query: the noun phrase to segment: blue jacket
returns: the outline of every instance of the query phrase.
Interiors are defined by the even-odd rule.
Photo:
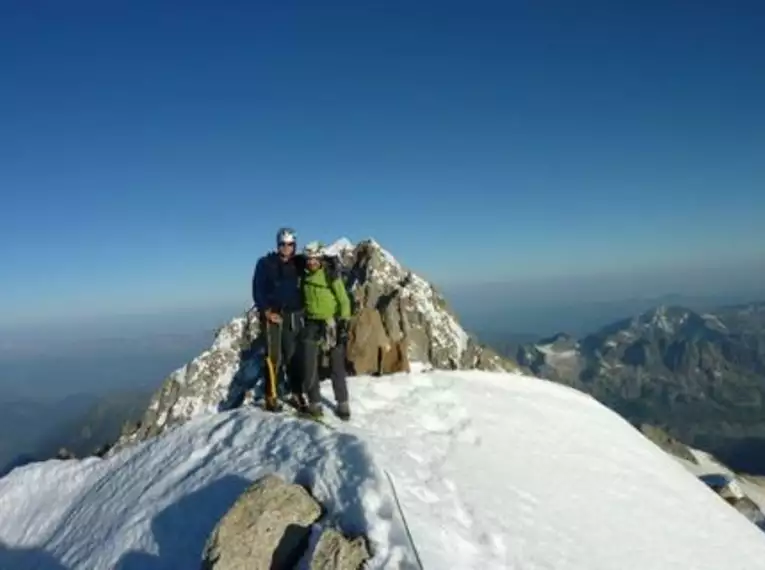
[[[302,310],[302,297],[300,287],[300,280],[305,267],[305,258],[299,254],[294,256],[286,262],[282,261],[275,251],[259,259],[254,272],[252,284],[253,301],[259,311],[271,310],[278,312],[289,312]]]

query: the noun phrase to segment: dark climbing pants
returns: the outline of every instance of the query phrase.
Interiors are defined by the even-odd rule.
[[[307,320],[301,334],[301,351],[303,389],[310,403],[320,403],[320,361],[322,357],[321,341],[325,334],[325,323],[321,321]],[[348,401],[348,392],[346,376],[345,359],[346,355],[344,344],[339,343],[329,351],[329,360],[330,376],[336,401],[339,403]]]
[[[266,398],[273,398],[278,396],[278,387],[281,382],[293,392],[301,392],[300,373],[297,352],[300,332],[302,328],[302,314],[297,312],[282,313],[282,322],[278,323],[265,322],[266,354],[271,361],[276,378],[274,380],[274,385],[277,389],[277,394],[271,394],[271,384],[267,381],[265,390]],[[281,380],[285,375],[287,380]],[[270,373],[267,371],[267,378]]]

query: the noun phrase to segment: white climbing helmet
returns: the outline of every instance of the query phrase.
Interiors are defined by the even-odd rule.
[[[295,231],[290,228],[284,227],[279,229],[276,236],[276,240],[277,246],[285,243],[289,244],[290,243],[295,244],[297,239]]]
[[[322,243],[318,241],[312,241],[304,246],[303,250],[303,254],[308,258],[319,258],[324,256],[325,251],[324,247]]]

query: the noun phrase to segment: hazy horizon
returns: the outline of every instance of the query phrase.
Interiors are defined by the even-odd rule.
[[[480,271],[451,280],[434,280],[417,266],[412,266],[395,250],[389,250],[403,265],[431,281],[445,296],[446,300],[468,317],[519,308],[534,307],[539,309],[636,299],[651,299],[672,296],[754,300],[765,296],[765,256],[726,259],[707,264],[695,259],[679,259],[674,263],[656,267],[634,266],[631,271],[587,272],[573,270],[567,273],[542,276],[520,276],[513,279],[489,280]],[[18,340],[64,335],[72,342],[83,336],[100,338],[150,334],[182,334],[190,328],[219,326],[250,307],[251,267],[243,266],[239,298],[225,302],[161,306],[130,313],[116,303],[97,311],[85,311],[73,316],[57,313],[50,313],[16,322],[6,317],[0,325],[0,355],[9,343],[9,337]],[[514,250],[508,250],[501,260],[514,264]]]
[[[582,321],[572,327],[580,331],[593,321],[586,316],[587,309],[599,308],[615,319],[631,316],[634,309],[665,301],[710,306],[765,300],[765,262],[758,265],[709,269],[695,268],[691,271],[668,268],[660,272],[569,276],[499,282],[435,284],[469,329],[473,330],[502,328],[510,334],[551,334],[570,327],[573,313]],[[96,350],[135,350],[139,348],[172,349],[187,342],[190,337],[211,336],[213,331],[247,309],[249,302],[194,308],[161,310],[143,314],[106,313],[101,315],[84,315],[79,318],[41,320],[21,324],[5,323],[0,326],[0,356],[55,356],[66,350],[69,354],[85,355]]]

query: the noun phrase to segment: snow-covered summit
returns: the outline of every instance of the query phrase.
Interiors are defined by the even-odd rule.
[[[378,308],[384,315],[385,326],[390,342],[406,338],[409,360],[420,368],[512,370],[515,366],[469,336],[461,326],[442,295],[426,280],[404,268],[393,255],[373,240],[366,240],[355,245],[344,237],[327,248],[341,258],[348,276],[347,280],[357,310],[366,307]],[[219,330],[210,348],[170,375],[155,394],[139,426],[126,430],[114,449],[155,436],[169,426],[179,424],[203,414],[212,413],[237,405],[246,389],[256,383],[261,374],[262,352],[257,341],[260,327],[257,312],[252,310],[235,318]],[[384,301],[397,292],[392,302]]]
[[[331,244],[325,248],[327,254],[332,255],[343,255],[346,251],[351,250],[355,248],[354,244],[346,237],[342,237]]]
[[[355,416],[349,425],[331,419],[333,430],[311,422],[244,408],[202,416],[103,460],[54,461],[22,467],[0,481],[0,568],[19,570],[69,570],[198,568],[204,543],[212,528],[250,482],[269,472],[309,487],[327,508],[329,518],[348,534],[364,533],[370,539],[374,556],[368,569],[414,569],[417,554],[425,569],[624,570],[756,570],[765,567],[765,539],[761,532],[675,461],[643,437],[624,420],[581,392],[542,380],[512,374],[475,371],[433,371],[377,377],[356,377],[349,380]]]

